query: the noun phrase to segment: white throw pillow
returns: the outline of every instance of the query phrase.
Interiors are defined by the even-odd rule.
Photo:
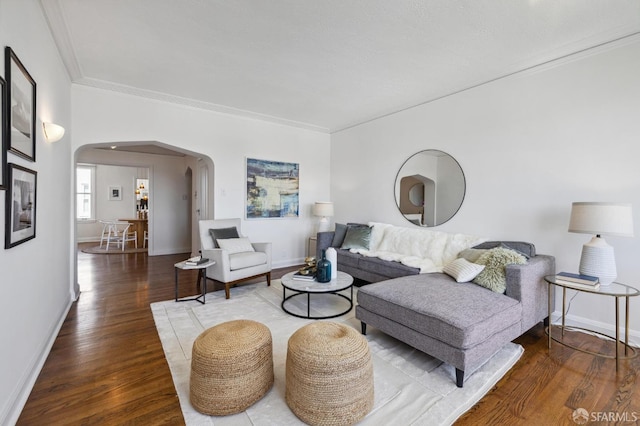
[[[483,271],[485,267],[484,265],[480,265],[470,262],[463,258],[459,258],[449,263],[444,267],[443,272],[449,275],[455,279],[459,283],[464,282],[468,282],[472,280],[479,274]]]
[[[248,238],[231,238],[229,239],[218,239],[217,242],[220,248],[228,252],[228,254],[232,254],[244,252],[253,252],[255,251]]]

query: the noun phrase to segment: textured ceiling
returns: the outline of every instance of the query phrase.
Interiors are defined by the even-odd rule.
[[[334,132],[469,88],[534,66],[640,32],[640,0],[463,0],[40,0],[73,82],[329,132]]]

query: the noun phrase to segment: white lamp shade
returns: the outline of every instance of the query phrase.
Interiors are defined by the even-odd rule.
[[[312,211],[314,216],[327,217],[332,217],[334,214],[334,208],[332,202],[316,202],[313,207]]]
[[[569,228],[569,232],[582,233],[596,235],[587,243],[583,246],[579,268],[579,273],[598,277],[601,285],[607,286],[616,279],[617,273],[614,250],[600,235],[607,235],[632,237],[634,234],[631,203],[573,202],[572,207]]]
[[[572,207],[569,228],[569,232],[590,234],[595,235],[607,235],[633,237],[634,233],[631,204],[627,203],[585,202],[573,202]]]
[[[53,123],[43,122],[43,127],[44,135],[47,141],[51,143],[59,141],[64,135],[65,129],[61,126]]]

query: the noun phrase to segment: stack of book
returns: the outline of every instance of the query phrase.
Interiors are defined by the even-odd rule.
[[[556,274],[556,282],[563,284],[568,284],[572,286],[585,288],[590,289],[598,289],[600,285],[598,277],[588,276],[590,275],[579,274],[564,272],[560,272]]]
[[[185,263],[186,266],[197,266],[205,263],[209,261],[209,259],[208,258],[204,258],[201,256],[196,256],[186,260]]]
[[[315,274],[303,274],[299,272],[296,272],[293,276],[292,278],[295,280],[304,281],[315,281]]]

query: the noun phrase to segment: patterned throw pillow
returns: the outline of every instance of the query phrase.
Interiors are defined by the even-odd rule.
[[[487,266],[472,282],[498,293],[504,293],[506,290],[506,265],[511,264],[526,264],[527,260],[523,255],[513,250],[501,247],[497,247],[488,251],[479,257],[476,263]]]
[[[459,283],[464,282],[468,282],[472,280],[485,269],[485,266],[477,264],[470,262],[463,258],[459,258],[449,263],[444,267],[443,272],[449,275],[455,279]]]

